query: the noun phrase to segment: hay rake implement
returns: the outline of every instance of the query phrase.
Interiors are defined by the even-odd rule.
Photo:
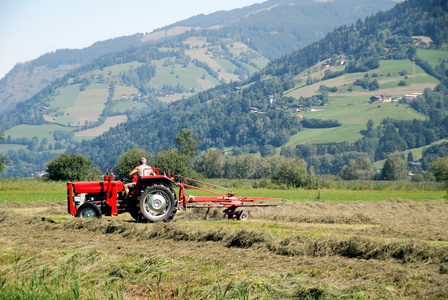
[[[277,206],[277,203],[254,203],[258,200],[282,200],[278,198],[248,197],[236,196],[234,192],[230,189],[178,175],[161,174],[159,168],[153,168],[155,175],[149,172],[133,179],[133,185],[127,188],[125,180],[113,180],[112,168],[107,168],[104,180],[100,181],[67,183],[67,192],[68,212],[74,216],[84,218],[116,215],[128,212],[138,222],[151,222],[170,221],[175,215],[178,209],[197,208],[208,208],[207,215],[210,208],[225,208],[224,212],[229,219],[248,220],[251,210],[237,210],[243,207],[256,207]],[[187,196],[186,189],[193,189],[202,193],[210,193],[214,196]],[[180,188],[178,196],[174,190],[176,186]],[[213,191],[212,188],[221,190],[221,192]],[[201,187],[205,185],[208,189]]]

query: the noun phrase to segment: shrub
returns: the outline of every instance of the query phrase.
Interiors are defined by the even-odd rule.
[[[51,180],[68,181],[82,181],[95,180],[101,178],[101,172],[98,166],[93,164],[91,160],[78,154],[71,154],[63,153],[63,154],[51,160],[47,167],[48,167],[49,179]]]
[[[284,162],[278,170],[272,175],[272,179],[274,183],[279,184],[285,184],[290,187],[302,187],[307,185],[308,181],[308,177],[306,173],[306,169],[305,162],[300,159],[289,160]]]

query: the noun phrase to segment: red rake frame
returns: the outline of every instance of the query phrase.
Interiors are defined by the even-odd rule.
[[[253,203],[257,200],[274,200],[278,201],[283,199],[279,198],[249,197],[244,197],[236,196],[233,190],[227,188],[193,179],[178,175],[174,176],[183,179],[175,185],[180,187],[179,192],[179,201],[185,211],[188,208],[227,208],[223,211],[231,218],[237,218],[237,213],[236,209],[239,207],[257,207],[278,206],[278,203]],[[218,195],[220,196],[198,196],[186,195],[186,188],[194,189]],[[202,188],[186,183],[187,180],[195,182],[212,187],[229,191],[226,193],[222,193]],[[192,205],[186,205],[193,203],[203,203],[206,202],[210,202],[214,204]],[[248,213],[250,213],[249,209]]]

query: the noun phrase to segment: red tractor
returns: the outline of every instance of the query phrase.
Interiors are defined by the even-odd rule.
[[[274,206],[278,204],[268,203],[258,204],[252,203],[256,200],[281,200],[276,198],[237,197],[231,190],[177,175],[160,175],[160,169],[154,168],[155,175],[145,174],[140,177],[134,177],[134,185],[128,192],[123,181],[113,181],[112,168],[107,171],[103,181],[83,182],[68,182],[67,187],[68,212],[72,215],[83,218],[107,216],[112,216],[128,212],[138,222],[151,222],[170,221],[175,215],[178,209],[197,208],[210,208],[223,207],[229,219],[248,220],[250,211],[244,210],[237,211],[237,207],[270,206]],[[186,183],[187,180],[227,190],[229,192],[221,193],[197,187]],[[186,196],[186,188],[191,188],[215,194],[220,196]],[[175,194],[174,186],[179,186],[179,197]],[[193,205],[186,205],[193,203],[205,203],[209,204]],[[181,178],[181,182],[175,183],[175,178]]]

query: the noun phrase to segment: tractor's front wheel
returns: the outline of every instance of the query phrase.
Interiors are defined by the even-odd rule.
[[[146,188],[139,198],[139,202],[140,210],[141,214],[150,222],[170,221],[176,214],[178,205],[177,198],[171,189],[162,184],[156,184]]]
[[[77,212],[76,217],[85,218],[101,218],[101,212],[99,208],[95,205],[91,203],[84,203],[78,208]]]

